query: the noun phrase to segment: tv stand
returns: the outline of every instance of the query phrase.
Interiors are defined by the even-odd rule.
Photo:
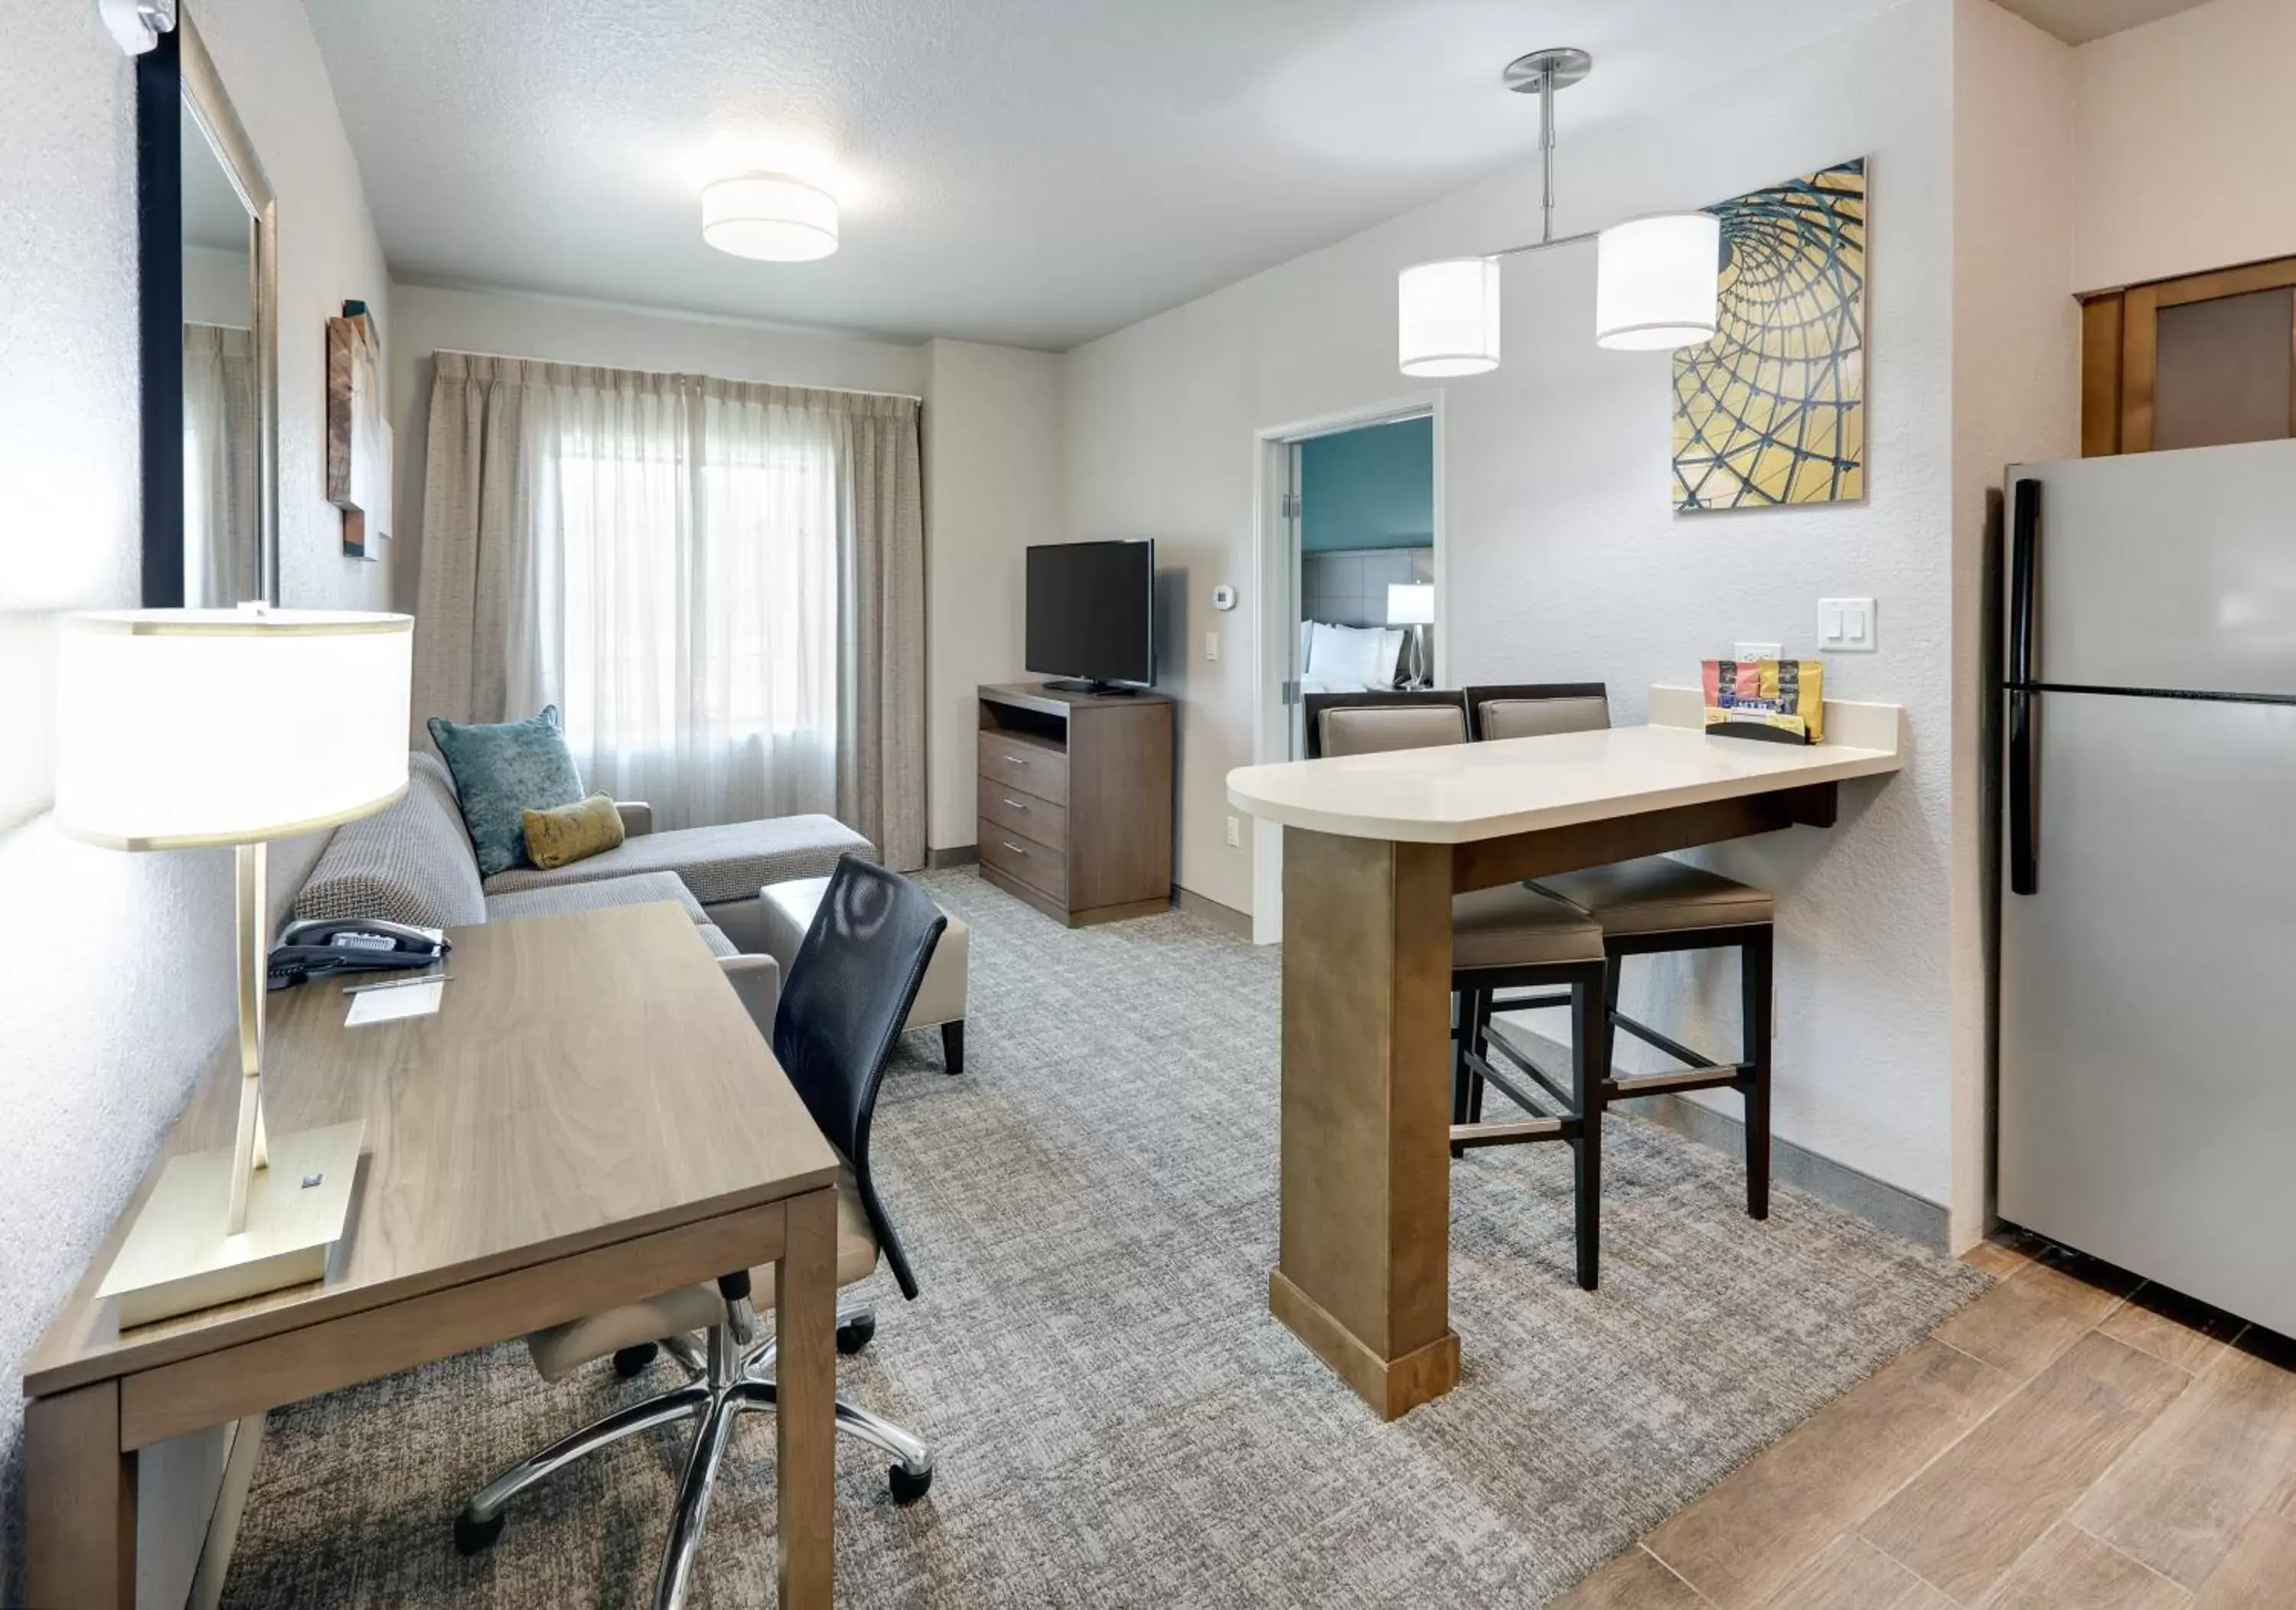
[[[977,843],[983,879],[1071,928],[1168,910],[1172,897],[1174,708],[1170,697],[1148,690],[1077,691],[1056,684],[983,685],[977,690],[979,738]]]
[[[1041,684],[1044,689],[1054,692],[1087,694],[1097,697],[1134,697],[1148,691],[1134,686],[1091,678],[1053,679]]]

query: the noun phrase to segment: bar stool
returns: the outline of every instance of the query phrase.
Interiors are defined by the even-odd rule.
[[[1564,1141],[1574,1148],[1575,1278],[1583,1288],[1595,1290],[1598,1280],[1601,1158],[1599,1073],[1609,1065],[1610,1038],[1602,1001],[1610,968],[1601,925],[1578,909],[1521,883],[1454,895],[1452,919],[1452,978],[1455,1050],[1450,1153],[1459,1157],[1466,1148]],[[1309,759],[1457,744],[1469,740],[1465,704],[1457,691],[1372,692],[1308,696],[1306,749]],[[1566,1081],[1487,1033],[1495,1001],[1498,1010],[1568,1005],[1573,1019],[1572,1069]],[[1524,1111],[1518,1121],[1481,1122],[1481,1092],[1486,1083],[1496,1086]],[[1529,988],[1555,992],[1533,997],[1501,997],[1500,992]]]
[[[1757,1220],[1767,1217],[1770,1179],[1774,901],[1760,890],[1667,856],[1655,856],[1531,879],[1531,887],[1568,903],[1602,926],[1606,957],[1603,1076],[1595,1082],[1595,1123],[1611,1101],[1635,1097],[1713,1088],[1736,1089],[1744,1099],[1747,1213]],[[1623,960],[1629,956],[1734,948],[1740,952],[1742,1038],[1740,1060],[1723,1064],[1619,1011]],[[1465,691],[1472,732],[1480,741],[1608,728],[1606,688],[1601,682],[1475,686]],[[1684,1066],[1680,1072],[1620,1076],[1612,1066],[1611,1050],[1619,1031],[1630,1034]]]

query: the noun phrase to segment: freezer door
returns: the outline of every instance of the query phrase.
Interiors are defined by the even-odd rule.
[[[2003,1217],[2284,1333],[2296,1333],[2296,707],[2055,693],[2038,700],[2036,894],[2002,895],[1997,1183]]]
[[[2021,465],[2010,470],[2007,494],[2013,512],[2021,479],[2040,482],[2033,677],[2048,683],[2296,695],[2296,440]]]

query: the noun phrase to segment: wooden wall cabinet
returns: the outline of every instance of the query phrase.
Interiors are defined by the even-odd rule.
[[[2085,457],[2296,437],[2296,257],[2138,285],[2083,298],[2082,451]]]
[[[982,876],[1070,928],[1148,914],[1168,908],[1172,895],[1174,706],[1164,694],[1102,695],[1060,691],[1036,683],[979,687],[978,845]]]

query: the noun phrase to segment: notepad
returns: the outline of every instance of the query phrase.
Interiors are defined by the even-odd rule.
[[[352,996],[345,1026],[351,1026],[437,1013],[442,1001],[444,979],[396,987],[364,991]]]

